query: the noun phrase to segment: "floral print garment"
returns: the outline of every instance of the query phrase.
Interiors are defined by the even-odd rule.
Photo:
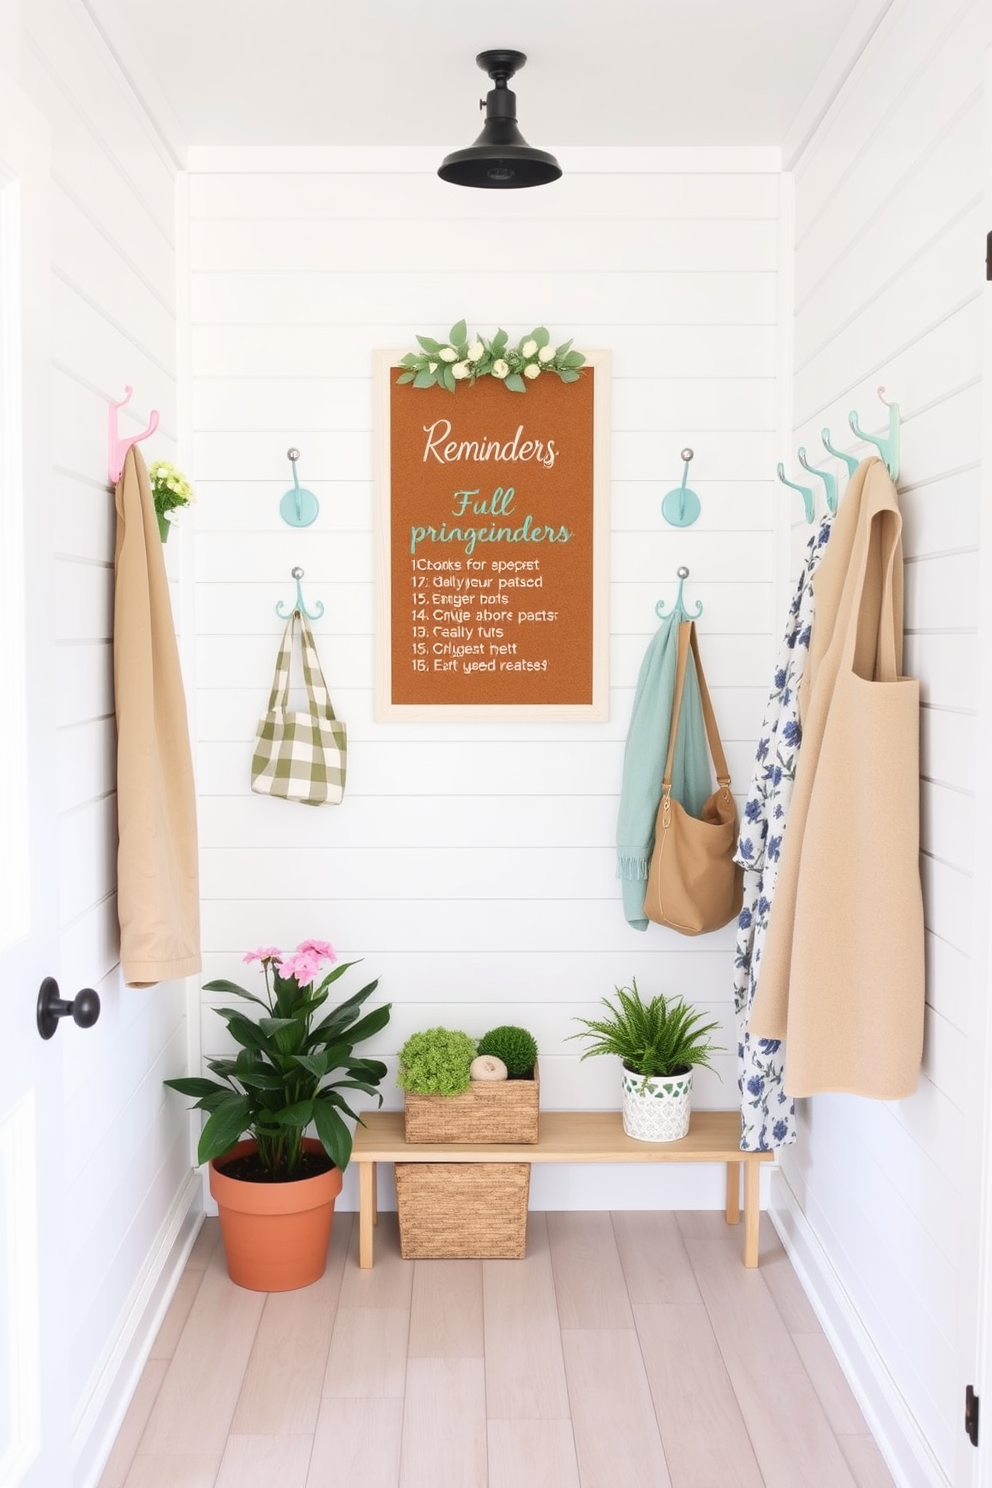
[[[745,1151],[765,1151],[797,1140],[794,1101],[784,1093],[784,1048],[781,1040],[752,1038],[746,1027],[757,987],[762,951],[777,877],[787,814],[792,795],[801,737],[797,695],[808,657],[814,606],[812,579],[829,539],[832,518],[826,518],[809,542],[805,564],[790,609],[773,688],[766,707],[749,796],[745,806],[735,861],[744,868],[744,896],[737,934],[734,989],[738,1039],[738,1077],[742,1116],[741,1148]]]

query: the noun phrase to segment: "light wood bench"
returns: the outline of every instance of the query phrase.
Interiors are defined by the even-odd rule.
[[[472,1162],[588,1163],[726,1162],[726,1223],[737,1224],[741,1216],[741,1169],[744,1177],[743,1264],[751,1269],[758,1265],[759,1184],[761,1163],[772,1159],[773,1153],[740,1151],[740,1111],[697,1111],[692,1114],[689,1134],[677,1142],[654,1144],[626,1137],[619,1112],[541,1112],[537,1144],[406,1144],[402,1111],[364,1113],[364,1124],[356,1127],[352,1160],[359,1168],[359,1265],[367,1269],[373,1266],[373,1228],[377,1221],[377,1162]]]

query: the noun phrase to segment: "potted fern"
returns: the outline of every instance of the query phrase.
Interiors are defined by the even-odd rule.
[[[661,993],[645,1002],[640,995],[635,977],[630,987],[616,988],[616,1001],[601,1000],[609,1016],[598,1019],[576,1019],[584,1028],[570,1037],[590,1041],[581,1059],[603,1054],[618,1055],[622,1063],[623,1125],[626,1135],[641,1140],[660,1142],[683,1138],[689,1130],[693,1072],[695,1066],[711,1067],[710,1056],[719,1049],[708,1037],[720,1024],[708,1022],[681,997],[666,999]]]
[[[198,1145],[198,1161],[209,1164],[211,1194],[217,1200],[229,1276],[247,1289],[273,1292],[307,1286],[323,1275],[336,1200],[352,1150],[352,1131],[344,1117],[360,1120],[348,1103],[354,1090],[382,1099],[378,1087],[386,1072],[385,1063],[355,1054],[356,1046],[382,1029],[390,1018],[388,1003],[363,1012],[363,1005],[378,986],[375,980],[328,1009],[329,988],[356,963],[342,963],[322,977],[323,967],[338,960],[332,945],[311,939],[287,954],[272,946],[247,953],[243,960],[258,963],[264,977],[264,997],[223,979],[204,984],[207,991],[234,994],[261,1010],[261,1017],[251,1018],[245,1006],[217,1009],[239,1049],[236,1056],[206,1060],[214,1079],[191,1077],[166,1079],[165,1085],[195,1100],[194,1106],[208,1113]],[[312,1124],[316,1136],[304,1135]]]

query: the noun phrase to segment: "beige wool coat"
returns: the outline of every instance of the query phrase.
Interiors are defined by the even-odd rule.
[[[808,663],[800,693],[802,744],[749,1029],[752,1037],[785,1039],[785,1091],[794,1097],[835,1090],[888,1100],[909,1096],[916,1089],[922,1053],[924,1002],[924,926],[919,864],[919,683],[902,677],[903,593],[902,526],[895,489],[884,463],[875,457],[861,464],[848,486],[814,582],[815,610]]]
[[[116,490],[117,525],[115,558],[114,671],[118,750],[117,779],[119,832],[118,869],[118,910],[123,974],[126,984],[139,987],[201,971],[196,804],[185,699],[163,553],[145,462],[139,449],[129,448]]]

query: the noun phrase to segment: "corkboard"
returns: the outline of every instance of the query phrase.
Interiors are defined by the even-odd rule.
[[[609,358],[606,352],[591,352],[578,382],[569,385],[546,373],[517,395],[490,376],[455,391],[397,384],[399,352],[376,355],[376,717],[382,719],[401,717],[606,719],[607,715],[608,589]]]

